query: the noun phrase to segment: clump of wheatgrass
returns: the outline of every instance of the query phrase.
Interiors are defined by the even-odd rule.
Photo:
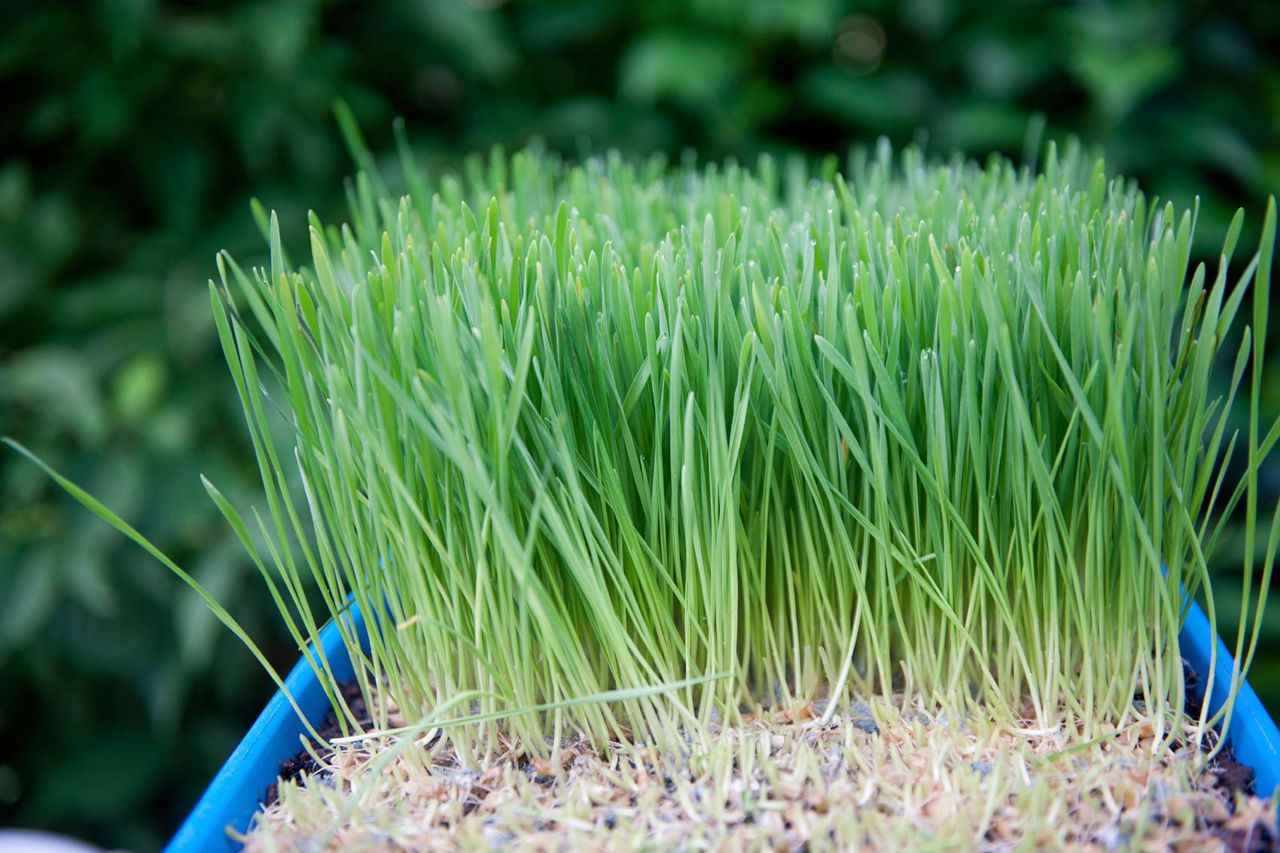
[[[221,255],[211,305],[260,466],[267,503],[245,516],[208,488],[242,539],[300,648],[354,601],[369,620],[369,650],[344,626],[360,683],[395,705],[409,730],[444,725],[459,754],[483,754],[499,731],[538,755],[563,736],[673,744],[760,708],[822,699],[829,710],[871,693],[1011,722],[1064,723],[1083,737],[1139,715],[1156,721],[1160,741],[1177,738],[1186,696],[1177,635],[1192,596],[1201,595],[1214,619],[1207,564],[1227,515],[1241,505],[1248,524],[1237,683],[1252,656],[1280,525],[1258,523],[1258,470],[1280,433],[1258,421],[1265,330],[1276,213],[1268,206],[1261,247],[1237,278],[1229,275],[1243,216],[1233,219],[1216,271],[1190,265],[1195,213],[1155,203],[1071,146],[1048,152],[1041,173],[1003,161],[938,163],[882,146],[844,164],[761,158],[754,168],[596,158],[574,165],[537,151],[470,159],[464,172],[429,178],[404,156],[408,195],[390,194],[366,153],[350,195],[350,224],[310,223],[310,257],[291,262],[274,217],[259,216],[271,247],[270,267],[246,271]],[[308,652],[347,722],[352,722],[321,654]],[[133,530],[77,489],[74,493],[140,541]],[[1238,483],[1225,467],[1231,454],[1246,462]]]

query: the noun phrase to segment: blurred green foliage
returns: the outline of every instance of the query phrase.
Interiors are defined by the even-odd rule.
[[[1264,2],[1018,4],[817,0],[500,1],[397,0],[366,4],[296,0],[165,3],[154,0],[100,0],[86,3],[6,4],[0,10],[0,342],[0,433],[15,435],[99,495],[183,562],[262,638],[281,667],[293,660],[249,569],[198,484],[203,471],[243,506],[253,495],[250,457],[213,336],[205,287],[218,248],[252,261],[262,250],[246,204],[251,193],[281,212],[290,239],[299,241],[306,208],[336,213],[350,165],[330,113],[334,98],[347,98],[376,148],[388,149],[392,117],[402,114],[429,164],[498,142],[514,146],[536,137],[571,154],[613,146],[633,154],[693,147],[706,157],[750,157],[762,150],[837,151],[883,134],[900,142],[923,136],[933,152],[1021,153],[1042,120],[1049,137],[1073,132],[1105,147],[1112,168],[1138,177],[1148,190],[1183,203],[1200,194],[1202,245],[1215,244],[1236,205],[1260,212],[1265,193],[1280,187],[1280,19]],[[51,827],[114,845],[152,849],[172,830],[270,691],[250,658],[164,570],[53,491],[34,468],[0,455],[0,797],[0,823]],[[1271,608],[1256,680],[1273,708],[1280,709],[1280,610]]]

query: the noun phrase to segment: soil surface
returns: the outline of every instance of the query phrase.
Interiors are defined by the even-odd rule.
[[[260,802],[264,807],[276,804],[279,798],[279,782],[300,781],[304,775],[314,775],[320,767],[308,751],[304,749],[296,755],[281,762],[277,780],[268,787]],[[357,680],[352,679],[341,685],[341,694],[356,718],[361,731],[371,730],[372,722]],[[334,712],[330,710],[317,730],[322,742],[312,741],[312,748],[323,754],[328,749],[329,740],[352,733],[343,731]]]
[[[1156,801],[1150,808],[1136,806],[1131,788],[1128,799],[1119,798],[1120,808],[1125,811],[1138,807],[1139,824],[1150,822],[1165,830],[1156,836],[1170,849],[1201,849],[1204,841],[1211,839],[1213,848],[1234,851],[1280,850],[1280,839],[1277,835],[1274,814],[1268,816],[1263,802],[1253,797],[1254,777],[1252,769],[1238,762],[1228,745],[1221,750],[1195,783],[1196,794],[1190,799],[1173,787],[1165,804],[1165,793],[1152,794],[1144,785],[1137,788],[1139,801],[1145,796]],[[540,790],[550,791],[567,777],[562,768],[542,767],[548,763],[520,756],[508,764],[517,776],[501,780],[496,777],[461,794],[451,793],[447,797],[459,797],[458,809],[452,818],[445,818],[444,826],[459,826],[458,821],[467,817],[484,818],[483,812],[493,808],[485,805],[485,799],[514,780],[516,787],[532,785],[534,800],[522,799],[526,803],[534,803]],[[326,741],[354,733],[342,729],[331,712],[318,730],[325,742],[312,747],[328,764],[318,764],[306,750],[280,764],[280,780],[303,790],[311,779],[317,778],[331,788],[337,767],[350,767],[349,758],[335,753]],[[869,708],[861,715],[856,709],[863,703],[856,703],[843,724],[862,738],[877,741],[901,738],[901,732],[891,731],[886,735],[873,719]],[[1014,826],[1016,817],[1002,827],[997,817],[986,837],[974,838],[976,848],[1004,849],[1010,840],[1021,837],[1020,828]],[[370,731],[373,725],[355,680],[343,685],[342,692],[362,731]],[[666,776],[655,766],[646,772],[642,758],[639,766],[629,759],[624,759],[633,771],[654,773],[654,794],[674,801],[682,798],[670,776]],[[1130,841],[1142,844],[1137,837],[1130,839],[1125,829],[1109,842],[1084,844],[1086,848],[1122,848],[1131,846]],[[279,783],[268,788],[263,803],[270,813],[281,814]],[[613,830],[618,821],[612,810],[606,809],[589,821],[603,830]],[[993,767],[988,761],[979,760],[968,763],[973,772],[985,780]],[[775,712],[773,725],[788,725],[794,722],[790,711]],[[520,840],[521,829],[512,826],[512,831],[502,836],[509,842]],[[910,720],[916,714],[929,726],[928,716],[918,711],[907,711],[902,718]],[[1188,702],[1187,714],[1193,718],[1200,713],[1200,704]],[[813,808],[812,794],[796,800],[806,808]],[[451,771],[445,770],[445,776],[472,773],[459,767]],[[426,800],[444,800],[446,795],[433,792]],[[1194,674],[1187,672],[1188,689],[1194,685]],[[1214,744],[1206,741],[1201,747],[1208,752]],[[753,821],[749,813],[741,824],[748,824]],[[529,829],[545,829],[546,821]],[[502,839],[485,837],[489,845]],[[1187,836],[1188,825],[1194,828],[1194,836]],[[1195,816],[1188,818],[1186,808],[1192,808]],[[788,819],[784,824],[789,830],[794,819]],[[773,836],[762,837],[767,847]],[[636,801],[633,792],[629,800],[633,806]],[[590,763],[583,755],[583,768]],[[927,772],[923,767],[917,772],[922,776]],[[786,749],[775,758],[783,759]],[[541,805],[557,805],[553,800]],[[485,822],[491,825],[496,822],[490,818]],[[1110,808],[1117,808],[1109,799]],[[378,844],[375,849],[387,849]],[[887,741],[883,749],[890,749]]]

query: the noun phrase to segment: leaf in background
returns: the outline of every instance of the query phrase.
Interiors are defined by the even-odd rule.
[[[6,408],[20,406],[32,410],[49,431],[68,430],[82,443],[97,444],[105,437],[108,419],[89,364],[80,353],[53,344],[26,350],[0,366],[0,399],[5,402]]]
[[[832,68],[811,72],[800,83],[800,93],[805,102],[818,112],[844,122],[870,129],[876,133],[904,132],[919,126],[934,102],[930,84],[920,76],[909,72],[879,72],[866,77],[855,77]]]
[[[451,0],[401,0],[394,5],[402,16],[408,20],[418,35],[433,37],[463,71],[486,81],[495,81],[510,70],[517,59],[501,29],[496,15],[480,3],[458,3]]]
[[[180,594],[176,602],[179,658],[184,673],[195,673],[209,667],[219,634],[226,631],[197,595]],[[246,574],[244,553],[229,537],[217,548],[212,550],[193,567],[192,576],[217,600],[227,600],[235,586],[241,582]]]
[[[804,43],[815,44],[831,36],[834,23],[841,13],[840,4],[834,0],[755,0],[749,3],[732,4],[732,19],[741,19],[744,29],[765,39],[777,39],[781,37],[791,36]]]
[[[1073,69],[1084,85],[1096,97],[1105,113],[1113,119],[1128,115],[1141,100],[1157,90],[1174,78],[1180,69],[1179,56],[1167,46],[1147,45],[1124,51],[1111,51],[1092,46],[1084,47],[1074,58]]]
[[[38,550],[29,558],[18,563],[6,565],[0,578],[0,649],[0,661],[33,640],[37,633],[45,626],[56,602],[56,581],[52,549]]]
[[[1031,37],[1021,40],[1010,40],[997,30],[977,32],[962,49],[965,64],[975,94],[1008,101],[1025,94],[1052,71],[1051,55],[1040,38]]]
[[[1025,139],[1030,118],[1028,114],[1003,102],[968,98],[947,104],[939,120],[935,150],[983,150],[1017,152]]]
[[[127,361],[115,375],[113,383],[113,402],[120,418],[124,423],[137,426],[152,412],[164,393],[167,382],[167,371],[164,364],[155,353],[142,353]]]
[[[1093,10],[1076,9],[1066,14],[1065,45],[1070,70],[1093,97],[1107,120],[1114,122],[1130,114],[1141,101],[1175,79],[1182,70],[1183,58],[1169,43],[1172,11],[1168,8],[1135,6],[1100,6]]]
[[[632,42],[619,62],[620,94],[625,98],[649,104],[665,99],[690,107],[705,106],[736,81],[742,72],[743,58],[738,47],[726,39],[713,35],[683,30],[660,30],[644,34]]]
[[[50,742],[45,745],[46,760],[38,772],[32,811],[46,822],[56,825],[106,818],[135,811],[142,805],[157,779],[163,777],[168,761],[166,752],[154,748],[154,740],[147,728],[120,724],[111,731],[97,732],[93,738]]]

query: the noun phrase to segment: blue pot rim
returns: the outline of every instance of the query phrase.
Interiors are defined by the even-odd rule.
[[[305,728],[282,690],[278,690],[214,779],[169,844],[165,851],[235,851],[239,846],[228,834],[228,828],[244,834],[272,784],[277,780],[281,762],[300,754]],[[1247,681],[1239,692],[1225,737],[1238,761],[1254,770],[1256,794],[1266,797],[1280,788],[1280,731]],[[1211,630],[1207,617],[1194,601],[1180,635],[1181,652],[1197,677],[1191,689],[1196,699],[1207,703],[1211,713],[1216,713],[1227,698],[1234,662],[1225,644]],[[332,708],[328,698],[310,663],[303,657],[284,681],[286,689],[311,724],[317,727]],[[338,624],[331,622],[320,631],[320,647],[337,680],[344,681],[354,677],[354,667],[347,653]],[[363,616],[355,603],[341,617],[347,630],[367,638]],[[1203,693],[1215,644],[1217,652],[1211,696],[1206,700]]]
[[[276,691],[243,739],[228,758],[165,849],[167,853],[186,851],[233,851],[241,846],[228,835],[228,829],[244,834],[271,786],[277,781],[281,763],[303,752],[305,728],[288,695],[311,724],[318,727],[333,707],[311,663],[303,655],[284,681],[284,689]],[[319,631],[320,649],[336,680],[340,683],[354,678],[355,670],[343,640],[343,633],[337,621],[332,621]],[[340,617],[347,633],[362,637],[367,650],[368,638],[363,615],[355,602]]]

